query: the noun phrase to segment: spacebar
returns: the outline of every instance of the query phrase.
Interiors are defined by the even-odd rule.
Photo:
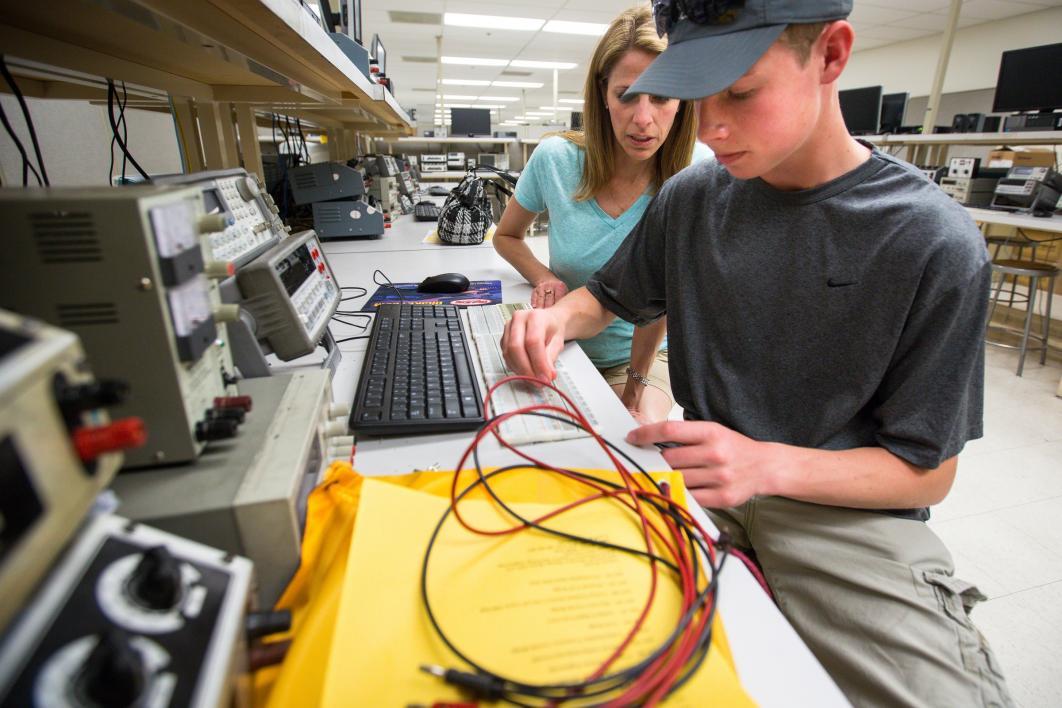
[[[472,378],[468,363],[466,359],[460,356],[456,356],[454,361],[455,371],[459,387],[463,389],[472,385]]]

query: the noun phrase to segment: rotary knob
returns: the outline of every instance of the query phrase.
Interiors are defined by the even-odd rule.
[[[164,546],[158,546],[145,552],[131,575],[127,586],[130,597],[140,606],[153,610],[163,612],[173,609],[180,599],[182,592],[182,583],[180,566],[178,562]]]
[[[259,188],[256,179],[252,176],[248,175],[236,181],[236,186],[239,193],[245,202],[251,202],[259,193]]]
[[[76,679],[76,691],[94,705],[120,708],[136,705],[145,690],[146,674],[144,663],[139,653],[131,644],[127,635],[119,629],[111,629],[104,634],[89,655]]]

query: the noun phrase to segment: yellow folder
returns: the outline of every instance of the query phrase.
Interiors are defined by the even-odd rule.
[[[649,587],[649,569],[644,559],[557,538],[534,530],[497,538],[473,535],[458,525],[452,516],[444,524],[429,564],[428,587],[433,610],[446,633],[460,650],[495,673],[526,682],[582,680],[617,646],[643,607]],[[418,669],[421,664],[468,669],[437,637],[429,623],[420,592],[421,569],[427,540],[450,502],[446,496],[452,474],[437,473],[400,478],[362,479],[357,515],[319,696],[322,706],[405,706],[463,699],[456,689]],[[708,658],[689,682],[665,703],[670,706],[753,706],[735,675],[721,620],[717,614]],[[545,473],[530,470],[498,476],[496,488],[525,517],[534,518],[568,500],[586,495],[586,488]],[[610,502],[593,502],[546,522],[551,526],[644,549],[640,528],[634,516]],[[612,669],[625,668],[643,657],[675,627],[681,595],[672,575],[661,568],[656,600],[646,626]],[[461,507],[464,518],[483,528],[500,528],[511,523],[479,490]],[[663,473],[676,494],[685,493],[678,473]]]

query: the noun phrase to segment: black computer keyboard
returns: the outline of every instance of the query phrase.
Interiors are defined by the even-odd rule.
[[[484,422],[481,395],[477,383],[468,342],[456,306],[444,306],[384,304],[378,308],[358,384],[349,426],[353,431],[368,434],[408,434],[476,429]]]
[[[437,205],[432,202],[427,201],[423,201],[414,205],[413,212],[416,221],[436,221],[439,215],[440,209]]]

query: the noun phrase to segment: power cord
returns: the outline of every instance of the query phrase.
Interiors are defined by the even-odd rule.
[[[119,129],[118,121],[115,116],[115,104],[118,99],[118,94],[115,83],[112,79],[107,79],[108,91],[108,117],[114,139],[123,153],[123,160],[127,158],[129,162],[145,181],[150,181],[150,177],[135,159],[129,151],[128,146]]]
[[[0,71],[15,97],[20,107],[30,138],[34,151],[39,172],[29,161],[27,152],[8,121],[6,115],[2,116],[3,125],[16,144],[23,161],[23,186],[28,186],[28,172],[32,171],[40,186],[51,186],[43,160],[35,127],[23,94],[8,68],[5,55],[0,54]]]
[[[29,173],[31,172],[37,181],[39,186],[43,186],[43,182],[40,175],[29,159],[26,150],[24,146],[12,127],[1,104],[0,107],[0,121],[14,143],[22,159],[22,186],[25,187],[29,186]]]
[[[123,80],[122,84],[123,98],[119,103],[119,111],[117,123],[122,132],[123,140],[128,141],[128,127],[125,115],[125,110],[128,100],[128,94]],[[116,135],[112,135],[112,139],[110,145],[110,159],[108,173],[108,184],[113,184],[114,172],[114,153],[116,142]],[[124,184],[126,180],[126,170],[127,158],[123,152],[121,178],[121,184]]]
[[[404,302],[405,298],[400,289],[391,281],[389,277],[380,270],[376,269],[373,274],[373,282],[377,285],[383,287],[389,287],[396,293],[399,298],[400,302]],[[381,282],[377,280],[377,276],[383,278],[385,282]]]

